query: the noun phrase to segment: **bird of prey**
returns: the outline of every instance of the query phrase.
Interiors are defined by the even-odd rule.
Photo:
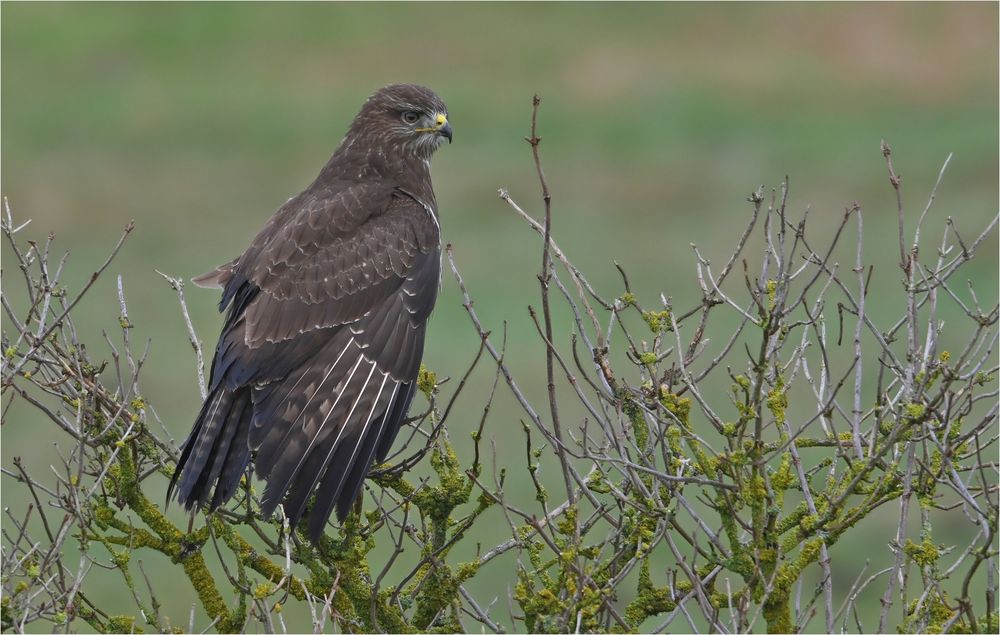
[[[233,495],[252,458],[256,475],[266,480],[260,511],[268,517],[281,502],[292,527],[300,523],[312,492],[317,495],[308,520],[309,537],[317,542],[335,505],[341,523],[347,515],[374,460],[383,461],[403,421],[412,398],[424,344],[425,328],[440,286],[440,231],[429,169],[431,154],[453,135],[446,106],[432,90],[411,83],[383,87],[367,99],[340,144],[314,181],[301,193],[281,205],[241,256],[193,280],[200,286],[223,289],[219,312],[228,310],[212,364],[208,394],[184,447],[169,489],[188,510],[219,507]]]

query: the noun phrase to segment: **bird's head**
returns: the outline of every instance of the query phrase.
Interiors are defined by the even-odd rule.
[[[449,122],[447,108],[439,96],[426,87],[413,84],[393,84],[380,89],[368,98],[352,124],[348,137],[355,135],[369,137],[372,146],[385,152],[398,153],[426,159],[446,140],[450,142],[452,138],[452,127]]]

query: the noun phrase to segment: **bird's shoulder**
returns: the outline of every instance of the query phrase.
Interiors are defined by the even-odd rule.
[[[243,319],[245,343],[252,348],[293,338],[308,331],[354,322],[391,298],[409,280],[423,279],[427,265],[441,246],[434,208],[400,187],[378,184],[350,187],[331,192],[314,192],[297,200],[290,200],[275,216],[269,229],[238,259],[225,286],[223,305],[228,304],[226,296],[233,297],[232,320]],[[244,304],[239,303],[240,288],[253,291]]]
[[[375,252],[398,250],[405,252],[415,250],[425,253],[436,247],[439,241],[439,233],[433,201],[426,202],[391,180],[369,183],[344,184],[334,183],[309,189],[290,199],[271,217],[236,263],[236,270],[259,285],[265,277],[277,275],[285,271],[322,264],[324,259],[335,260],[346,257],[352,260]]]

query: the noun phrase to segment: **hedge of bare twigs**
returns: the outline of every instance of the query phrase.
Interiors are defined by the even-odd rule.
[[[813,236],[807,220],[790,213],[787,182],[769,194],[761,187],[748,198],[748,221],[721,267],[693,249],[701,301],[693,307],[674,307],[669,298],[638,298],[623,272],[619,296],[602,298],[557,244],[558,220],[543,172],[533,114],[530,143],[543,193],[538,219],[501,189],[500,197],[542,237],[539,276],[539,305],[531,309],[548,386],[546,403],[530,403],[505,361],[506,334],[486,331],[450,247],[446,257],[481,345],[458,382],[439,386],[434,372],[422,371],[419,383],[431,406],[414,416],[397,455],[371,474],[365,506],[315,548],[277,519],[261,519],[251,480],[227,509],[177,525],[146,490],[171,476],[178,449],[142,396],[142,369],[157,362],[135,347],[123,280],[106,280],[107,265],[126,244],[131,224],[83,289],[71,292],[59,283],[66,268],[88,266],[56,255],[56,242],[26,243],[8,206],[4,220],[2,387],[5,433],[22,423],[6,418],[13,402],[25,401],[41,416],[62,452],[60,465],[3,464],[4,489],[23,488],[33,502],[19,509],[4,508],[2,552],[3,631],[286,631],[288,615],[306,616],[316,631],[677,631],[888,631],[997,632],[997,306],[984,307],[959,273],[985,240],[996,240],[996,218],[971,239],[958,223],[935,216],[934,193],[918,214],[899,203],[898,272],[872,272],[863,259],[864,211],[849,205],[833,235]],[[519,403],[534,498],[509,490],[486,429],[493,399],[505,390]],[[890,567],[845,571],[829,553],[839,539],[885,508],[897,516],[895,535],[874,542],[892,552]],[[479,395],[472,457],[459,458],[448,438],[449,415],[471,372],[485,364],[494,377],[491,393]],[[206,619],[164,613],[143,556],[159,551],[188,578]],[[106,313],[112,328],[103,341],[81,342],[73,325],[74,309],[93,286],[117,283],[120,303]],[[475,559],[458,562],[451,551],[459,541],[477,542],[477,524],[490,509],[509,526],[510,539],[478,549]],[[879,323],[869,315],[870,289],[901,285],[904,293],[894,319]],[[89,581],[95,567],[119,572],[122,602],[109,606],[95,603]],[[972,528],[968,544],[942,543],[932,521],[942,513]],[[474,597],[465,583],[484,573],[510,580],[507,597]],[[183,282],[165,275],[178,294],[204,388],[201,346],[184,305]],[[879,588],[881,611],[863,615],[858,596]],[[946,303],[958,307],[965,323],[942,325],[937,312]],[[384,566],[370,566],[368,557],[376,543],[390,546]],[[963,346],[946,350],[939,342],[943,328],[962,335]],[[436,476],[419,482],[407,470],[428,460]],[[554,325],[553,305],[569,307],[573,325]],[[888,146],[883,144],[891,188],[901,189]],[[855,243],[850,263],[833,259],[839,243]],[[396,558],[405,549],[421,554],[416,566]],[[719,314],[729,314],[734,331],[719,329]],[[944,230],[932,243],[925,235],[932,225]],[[763,254],[752,272],[746,253]]]

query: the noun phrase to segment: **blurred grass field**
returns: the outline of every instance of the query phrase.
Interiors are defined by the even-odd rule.
[[[433,170],[444,236],[453,246],[485,326],[499,332],[508,320],[510,365],[531,398],[543,396],[541,352],[525,307],[536,302],[539,241],[495,195],[500,186],[536,215],[542,207],[526,137],[532,93],[541,94],[542,158],[554,196],[555,238],[604,295],[614,296],[622,290],[613,260],[627,269],[637,294],[652,303],[661,291],[686,306],[698,299],[690,242],[718,260],[726,257],[747,217],[746,195],[761,183],[773,188],[788,174],[795,215],[810,206],[814,232],[834,225],[852,200],[862,204],[867,238],[864,256],[887,286],[895,282],[895,202],[878,144],[882,138],[892,144],[908,210],[916,218],[948,153],[954,153],[925,232],[936,240],[948,215],[968,237],[977,234],[998,210],[997,4],[472,4],[438,3],[375,4],[177,3],[123,4],[5,3],[0,10],[2,69],[2,189],[17,219],[32,218],[31,237],[56,232],[56,246],[71,251],[70,289],[78,289],[131,218],[137,228],[109,273],[123,275],[136,339],[151,338],[150,360],[143,374],[146,396],[177,440],[183,438],[199,406],[192,358],[174,295],[154,270],[189,278],[239,254],[276,206],[308,184],[333,150],[363,99],[381,85],[404,80],[430,85],[448,102],[456,140],[436,155]],[[426,364],[443,375],[460,375],[478,346],[454,284],[447,274],[427,343]],[[47,461],[53,452],[31,434],[43,423],[16,409],[3,423],[3,465],[16,455]],[[82,337],[98,345],[100,328],[113,329],[118,315],[114,287],[105,280],[81,306]],[[995,234],[966,271],[986,305],[997,300],[997,243]],[[487,435],[523,463],[515,411],[508,399],[492,414]],[[217,294],[188,287],[193,321],[209,346],[218,333]],[[479,372],[465,397],[469,424],[451,423],[453,439],[464,452],[492,375]],[[483,593],[505,594],[506,575],[475,582]],[[894,313],[892,289],[874,298],[873,315]],[[841,550],[860,565],[866,545]],[[191,600],[181,593],[170,601],[183,614]]]

